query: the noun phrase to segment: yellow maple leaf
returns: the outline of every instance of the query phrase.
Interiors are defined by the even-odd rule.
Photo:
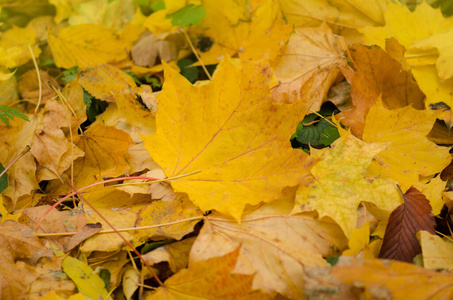
[[[343,230],[345,234],[349,237],[357,222],[357,209],[361,201],[373,203],[379,208],[389,213],[403,201],[393,180],[369,177],[366,170],[372,161],[373,157],[385,149],[388,144],[384,143],[377,143],[367,144],[339,127],[341,138],[334,142],[330,148],[316,151],[312,148],[312,156],[322,159],[311,170],[312,177],[307,177],[304,183],[300,185],[296,198],[296,204],[292,213],[306,211],[317,210],[320,218],[327,216],[336,221]]]
[[[78,187],[82,187],[101,179],[104,176],[118,176],[125,173],[129,168],[123,156],[127,150],[133,143],[131,137],[124,131],[111,127],[105,126],[98,122],[93,124],[80,136],[76,136],[74,140],[74,144],[83,151],[85,152],[85,156],[74,161],[74,185]]]
[[[399,43],[407,48],[417,41],[429,36],[445,31],[453,26],[453,18],[447,19],[443,17],[440,9],[434,9],[424,1],[417,6],[415,11],[411,12],[406,6],[389,3],[387,9],[384,13],[385,22],[385,26],[377,27],[368,26],[359,30],[363,33],[365,43],[378,45],[383,49],[385,46],[385,39],[393,37],[397,39]]]
[[[363,1],[359,0],[306,0],[302,1],[298,0],[281,0],[282,9],[288,21],[296,27],[312,27],[317,26],[326,21],[329,25],[333,25],[348,28],[369,25],[373,25],[384,24],[383,13],[386,7],[386,1],[382,0]]]
[[[269,68],[258,63],[247,63],[240,67],[235,66],[227,59],[220,64],[212,82],[201,86],[194,86],[174,70],[166,66],[165,72],[166,80],[162,91],[157,98],[159,107],[156,117],[156,133],[145,137],[145,145],[151,156],[164,170],[168,177],[198,171],[202,172],[171,182],[175,192],[185,192],[194,203],[204,211],[214,209],[239,219],[246,204],[254,205],[263,202],[269,202],[279,197],[284,187],[297,185],[302,175],[308,172],[313,160],[302,151],[291,148],[288,139],[300,119],[308,111],[303,102],[288,104],[273,104],[269,94],[268,83],[270,76]]]
[[[381,102],[379,102],[371,107],[366,119],[363,137],[364,141],[370,143],[390,143],[388,147],[375,156],[375,161],[373,161],[369,167],[370,174],[384,178],[391,178],[398,181],[404,191],[415,183],[419,181],[419,176],[429,176],[440,172],[451,162],[451,156],[448,148],[438,146],[426,138],[439,114],[435,111],[423,110],[417,110],[409,106],[392,110],[388,110],[383,107]],[[389,123],[388,120],[395,120]]]
[[[102,25],[88,24],[81,24],[67,27],[63,29],[55,36],[49,32],[48,37],[48,42],[53,54],[56,66],[68,69],[76,65],[81,69],[85,69],[93,67],[97,65],[119,61],[127,58],[127,52],[124,50],[129,47],[130,41],[118,38],[114,31]]]
[[[253,287],[261,289],[269,293],[277,292],[290,299],[299,299],[303,298],[304,277],[307,266],[316,267],[324,267],[329,265],[322,257],[337,256],[346,246],[346,239],[338,225],[330,221],[320,221],[308,215],[302,214],[293,216],[289,215],[294,203],[295,188],[285,190],[285,196],[277,201],[264,205],[253,211],[246,213],[240,224],[218,213],[212,214],[205,218],[204,224],[191,250],[190,263],[205,260],[225,254],[241,246],[239,258],[233,272],[245,274],[254,274]]]
[[[181,299],[208,299],[212,298],[227,299],[271,299],[270,295],[265,294],[260,291],[252,291],[252,287],[253,275],[233,274],[231,272],[235,265],[239,254],[239,248],[229,254],[220,257],[216,257],[206,261],[201,261],[190,265],[188,269],[182,270],[165,281],[164,285],[156,289],[156,292],[145,298],[145,300],[162,299],[174,300]]]
[[[287,41],[291,28],[285,24],[280,11],[280,6],[279,2],[271,0],[265,0],[248,3],[244,1],[225,0],[220,2],[215,0],[203,0],[203,6],[206,11],[206,15],[201,24],[193,29],[193,32],[209,38],[215,43],[208,51],[199,50],[202,61],[206,64],[210,64],[217,63],[223,56],[228,55],[232,56],[237,53],[245,59],[261,59],[267,52],[272,60],[280,49]]]

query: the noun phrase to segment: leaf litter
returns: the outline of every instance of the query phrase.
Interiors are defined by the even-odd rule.
[[[0,169],[1,254],[0,291],[1,298],[70,299],[183,299],[364,298],[451,298],[452,268],[450,155],[452,57],[450,44],[453,23],[449,6],[423,2],[415,7],[381,1],[320,1],[271,0],[242,2],[205,0],[186,3],[170,0],[126,2],[99,0],[96,4],[50,0],[48,5],[18,3],[2,7],[2,34],[0,40]],[[327,104],[334,107],[327,114],[323,108]],[[413,26],[428,22],[428,27]]]

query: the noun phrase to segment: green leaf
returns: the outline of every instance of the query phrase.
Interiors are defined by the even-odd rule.
[[[18,110],[5,105],[0,105],[0,120],[8,126],[10,126],[9,119],[14,120],[15,117],[18,117],[26,121],[29,121],[28,117],[22,113]]]
[[[103,270],[102,268],[99,274],[100,278],[104,281],[105,287],[108,290],[110,286],[111,278],[111,274],[109,270],[104,268]]]
[[[321,135],[321,143],[327,146],[331,145],[334,141],[338,139],[340,136],[339,132],[337,128],[332,126],[333,127],[328,127],[324,129],[324,131]]]
[[[164,0],[160,0],[152,2],[150,6],[151,8],[154,12],[165,9],[166,7]]]
[[[189,82],[193,83],[198,79],[199,75],[199,71],[197,67],[188,67],[193,64],[193,61],[189,59],[185,58],[180,60],[176,63],[181,70],[181,75],[183,75]]]
[[[326,258],[326,260],[331,266],[335,266],[337,263],[339,259],[339,256],[334,256]]]
[[[74,78],[75,79],[79,71],[78,67],[76,66],[73,67],[65,70],[60,73],[56,78],[58,80],[61,76],[61,79],[65,81],[67,83],[71,82]]]
[[[8,186],[8,176],[6,172],[0,177],[0,195]],[[1,174],[4,170],[5,169],[3,165],[0,162],[0,172]]]
[[[202,19],[206,16],[206,11],[202,5],[196,5],[190,4],[165,17],[168,19],[172,18],[171,22],[173,26],[177,26],[181,27],[191,25],[196,25],[200,24]]]
[[[84,90],[83,93],[83,100],[87,107],[86,108],[86,112],[88,119],[89,122],[92,123],[95,121],[97,115],[102,114],[100,113],[104,112],[108,105],[108,103],[104,101],[102,101],[93,97],[88,93]]]

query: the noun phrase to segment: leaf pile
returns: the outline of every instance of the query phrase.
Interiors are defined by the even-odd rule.
[[[227,0],[51,1],[15,1],[1,6],[0,67],[0,180],[1,246],[0,294],[2,298],[57,299],[280,299],[324,298],[329,299],[382,298],[450,298],[453,294],[452,234],[451,137],[453,96],[453,21],[450,1],[373,1]]]

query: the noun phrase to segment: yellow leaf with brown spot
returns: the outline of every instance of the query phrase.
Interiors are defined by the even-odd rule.
[[[156,117],[157,133],[145,137],[145,145],[152,157],[164,170],[168,177],[199,171],[201,172],[171,182],[175,192],[185,192],[194,203],[204,211],[214,209],[239,219],[246,204],[254,205],[263,202],[269,202],[279,198],[284,187],[297,185],[303,175],[307,173],[314,160],[302,151],[291,148],[288,139],[302,116],[307,113],[308,108],[301,102],[289,104],[274,104],[271,99],[268,87],[270,76],[269,68],[261,63],[247,63],[236,68],[227,58],[220,65],[211,83],[200,86],[194,86],[174,70],[167,66],[165,72],[166,79],[163,89],[157,97],[159,108]]]
[[[129,45],[130,41],[122,40],[115,34],[113,30],[101,25],[89,24],[81,24],[67,27],[59,31],[58,36],[48,33],[48,42],[53,54],[56,66],[68,69],[76,65],[83,70],[103,64],[119,61],[127,58],[127,53],[125,50]]]
[[[430,176],[440,172],[450,163],[451,159],[449,148],[438,146],[426,138],[439,114],[435,111],[423,110],[417,110],[409,106],[392,110],[387,110],[378,101],[370,110],[367,116],[363,137],[364,141],[370,143],[390,143],[385,149],[375,156],[375,160],[370,164],[369,168],[370,174],[384,178],[390,178],[398,181],[404,191],[419,181],[419,176]],[[389,123],[388,120],[394,120]]]
[[[417,238],[419,239],[422,250],[423,258],[423,266],[426,268],[436,270],[442,269],[452,271],[453,269],[453,245],[451,241],[447,238],[445,240],[438,236],[432,234],[427,231],[422,230],[417,233]]]

